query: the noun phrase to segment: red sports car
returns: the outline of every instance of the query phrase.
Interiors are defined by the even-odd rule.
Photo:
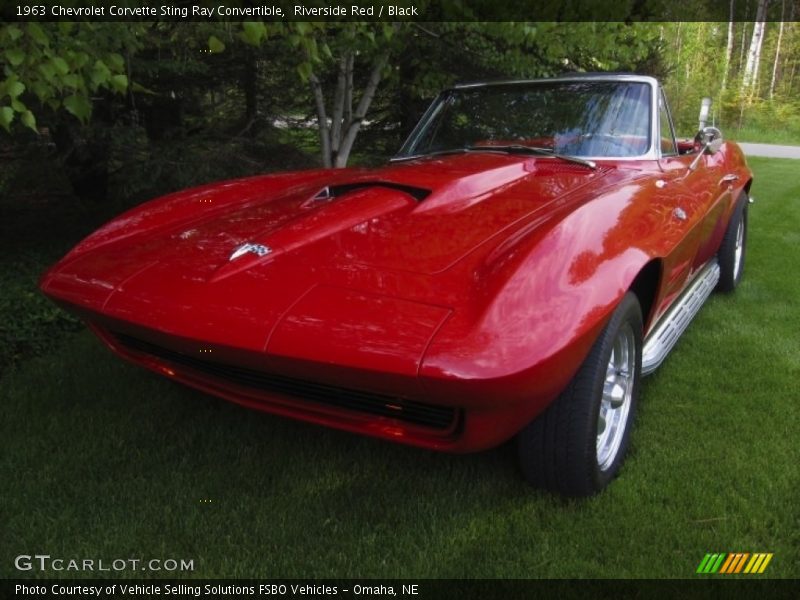
[[[587,495],[602,489],[618,471],[627,451],[642,376],[659,366],[712,290],[733,291],[743,274],[751,174],[741,150],[712,127],[702,128],[693,141],[677,141],[662,87],[653,77],[607,74],[463,85],[447,90],[435,100],[396,157],[380,169],[327,169],[254,177],[203,186],[159,198],[119,216],[83,241],[45,274],[40,285],[46,294],[83,319],[110,348],[125,358],[201,390],[256,409],[431,449],[464,452],[490,448],[515,436],[523,474],[531,483],[569,495]]]

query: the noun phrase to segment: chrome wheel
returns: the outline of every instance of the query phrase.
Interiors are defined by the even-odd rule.
[[[636,377],[636,343],[633,329],[629,323],[625,323],[619,330],[615,338],[607,367],[598,417],[596,447],[598,465],[601,471],[609,468],[615,461],[627,428]]]
[[[720,277],[717,287],[718,291],[727,293],[735,290],[741,280],[746,264],[747,241],[748,231],[748,199],[746,193],[742,192],[729,222],[717,253],[717,258],[720,269]]]
[[[744,248],[744,233],[745,227],[743,219],[740,219],[738,224],[735,243],[733,273],[734,279],[738,279],[741,267]]]
[[[639,395],[643,328],[641,308],[636,294],[629,291],[623,296],[572,380],[553,403],[517,435],[517,446],[521,469],[526,479],[535,486],[558,491],[569,496],[585,497],[602,490],[619,472],[627,453]]]

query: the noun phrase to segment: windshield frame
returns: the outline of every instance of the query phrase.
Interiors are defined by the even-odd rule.
[[[389,160],[408,160],[415,156],[410,150],[417,142],[427,125],[438,113],[442,109],[450,95],[461,90],[498,86],[527,86],[541,84],[584,82],[596,81],[601,82],[633,82],[647,84],[650,88],[650,106],[649,125],[650,133],[649,146],[645,153],[635,156],[580,156],[584,160],[599,161],[608,160],[623,161],[660,160],[660,144],[656,143],[659,139],[659,120],[653,116],[658,114],[658,100],[660,92],[660,86],[656,78],[640,75],[618,74],[593,74],[591,75],[574,75],[558,77],[526,80],[508,80],[492,82],[471,83],[454,86],[441,92],[433,101],[403,144],[397,154]],[[424,158],[426,154],[421,154],[418,158]]]

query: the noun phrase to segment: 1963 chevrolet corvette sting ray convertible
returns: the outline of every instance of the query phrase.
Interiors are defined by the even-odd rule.
[[[439,95],[396,156],[382,168],[322,169],[232,180],[177,192],[134,208],[91,234],[43,276],[40,287],[48,296],[83,319],[110,348],[123,357],[183,383],[252,408],[430,449],[464,452],[489,448],[515,438],[523,476],[535,485],[578,497],[601,490],[617,473],[626,454],[642,376],[657,368],[712,291],[731,292],[742,277],[747,230],[748,193],[753,179],[741,150],[712,127],[702,127],[694,140],[677,141],[663,89],[656,79],[637,75],[603,74],[456,86]]]

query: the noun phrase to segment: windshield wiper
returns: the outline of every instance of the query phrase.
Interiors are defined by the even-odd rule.
[[[471,146],[467,150],[474,151],[478,150],[487,151],[492,151],[512,153],[530,154],[550,156],[563,160],[586,166],[592,169],[596,169],[597,164],[593,161],[574,156],[562,154],[556,152],[548,148],[518,144],[513,145]]]
[[[425,157],[474,152],[489,152],[530,154],[550,156],[563,160],[586,166],[592,169],[596,169],[596,163],[590,160],[568,155],[558,153],[548,148],[515,144],[514,145],[480,146],[467,146],[405,156],[397,156],[390,158],[390,162],[395,162],[406,161]]]
[[[410,155],[402,156],[394,156],[389,159],[390,162],[395,162],[406,161],[426,157],[453,154],[466,153],[474,151],[472,147],[464,147],[460,148],[454,148]]]

